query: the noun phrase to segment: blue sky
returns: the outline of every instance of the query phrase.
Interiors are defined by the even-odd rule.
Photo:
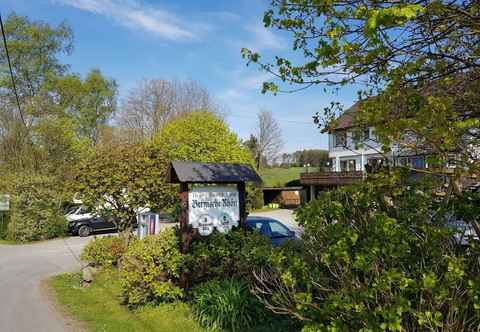
[[[247,67],[239,52],[243,46],[259,52],[266,58],[289,54],[290,40],[288,36],[264,28],[262,24],[263,11],[268,7],[268,1],[252,0],[223,1],[213,0],[179,0],[175,1],[145,0],[3,0],[0,9],[3,15],[12,12],[55,25],[65,20],[72,28],[74,33],[74,50],[72,55],[65,57],[64,62],[70,64],[72,71],[82,74],[93,68],[100,68],[105,75],[115,79],[119,85],[120,99],[143,78],[180,79],[191,79],[197,81],[208,89],[214,97],[227,111],[226,120],[232,129],[243,139],[254,131],[257,113],[260,109],[271,110],[281,126],[285,143],[283,151],[290,152],[306,148],[327,148],[327,138],[316,129],[312,122],[312,116],[316,111],[320,111],[332,101],[339,101],[347,107],[354,102],[356,95],[355,88],[345,88],[338,93],[324,92],[323,87],[315,87],[293,94],[261,95],[261,83],[270,78],[268,74],[261,72],[254,66]]]

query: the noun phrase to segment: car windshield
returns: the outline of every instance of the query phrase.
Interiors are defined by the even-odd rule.
[[[275,221],[270,221],[269,224],[271,231],[271,237],[274,238],[280,238],[287,237],[291,236],[290,232],[287,227],[286,227],[280,223]]]

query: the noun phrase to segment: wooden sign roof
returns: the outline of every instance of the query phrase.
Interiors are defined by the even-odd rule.
[[[183,161],[174,161],[170,163],[167,176],[167,181],[171,183],[230,183],[253,182],[261,183],[262,181],[260,177],[250,165],[234,163],[207,163]]]

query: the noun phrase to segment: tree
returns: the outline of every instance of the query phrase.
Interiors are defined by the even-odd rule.
[[[58,60],[58,54],[70,54],[73,47],[71,30],[64,22],[55,28],[43,22],[34,22],[25,17],[19,16],[13,13],[9,15],[4,25],[6,38],[16,85],[20,102],[20,111],[17,107],[16,101],[7,61],[6,52],[0,52],[0,98],[5,101],[4,106],[8,106],[7,112],[15,113],[15,118],[23,123],[26,128],[33,124],[34,118],[49,110],[42,108],[35,98],[41,93],[44,86],[51,76],[62,75],[69,68]]]
[[[260,64],[265,70],[288,82],[310,85],[315,84],[344,84],[366,80],[375,86],[383,86],[396,80],[411,82],[429,81],[467,71],[478,70],[479,66],[480,33],[480,10],[474,0],[459,2],[423,0],[419,1],[407,0],[398,2],[382,1],[297,1],[272,0],[270,9],[266,11],[263,20],[265,27],[271,27],[291,33],[293,37],[293,50],[301,53],[306,60],[296,66],[289,59],[277,57],[275,64],[263,63],[259,54],[243,48],[242,52],[249,61]],[[278,86],[268,83],[263,86],[265,90],[277,91]]]
[[[85,204],[101,215],[112,218],[121,233],[128,237],[135,222],[138,209],[148,207],[159,210],[173,206],[175,199],[175,192],[172,186],[165,182],[166,173],[168,162],[164,155],[160,151],[144,145],[116,145],[114,146],[98,146],[90,158],[84,159],[78,166],[73,187],[77,192],[77,196]]]
[[[241,144],[236,134],[232,133],[224,121],[216,115],[208,111],[199,111],[192,113],[186,114],[175,119],[166,124],[163,128],[153,139],[153,144],[158,150],[164,152],[168,160],[181,160],[205,162],[214,162],[241,163],[252,164],[252,159],[248,152]]]
[[[275,160],[283,145],[281,129],[277,121],[273,118],[273,114],[269,111],[262,111],[258,113],[258,124],[257,131],[254,135],[252,134],[245,144],[252,154],[258,170],[261,166]]]
[[[300,52],[305,61],[299,62],[278,56],[272,64],[262,59],[261,55],[251,50],[243,49],[242,53],[249,63],[256,63],[283,82],[302,85],[300,89],[319,84],[334,88],[355,83],[364,85],[359,94],[362,99],[376,95],[360,105],[358,121],[361,126],[378,125],[383,129],[377,132],[379,141],[387,148],[394,143],[408,141],[408,137],[415,136],[415,144],[404,148],[428,152],[437,158],[436,162],[443,163],[450,161],[456,163],[458,173],[466,169],[474,173],[479,172],[478,150],[470,148],[480,144],[480,136],[477,129],[480,123],[480,113],[478,91],[480,73],[480,10],[475,0],[459,2],[426,0],[412,1],[298,1],[272,0],[270,9],[265,12],[263,24],[293,34],[293,51]],[[328,123],[335,117],[338,103],[334,103],[321,114],[316,113],[315,120],[317,124]],[[274,82],[265,82],[262,90],[276,92],[283,90]],[[458,155],[451,161],[453,152]]]
[[[51,111],[51,105],[45,102],[46,86],[51,78],[63,75],[69,69],[59,61],[58,56],[62,54],[69,54],[72,49],[72,33],[69,27],[62,23],[55,28],[45,23],[31,21],[26,17],[10,14],[4,22],[5,35],[12,66],[13,75],[18,94],[18,105],[14,91],[5,50],[0,53],[0,143],[2,150],[0,157],[16,170],[33,166],[39,169],[38,160],[42,155],[33,145],[37,142],[32,138],[36,135],[32,132],[41,120],[52,116]]]
[[[70,118],[73,122],[75,128],[76,136],[79,140],[86,141],[89,145],[94,146],[99,143],[101,127],[105,125],[115,111],[116,107],[117,84],[114,80],[105,78],[99,69],[89,70],[84,80],[77,74],[67,74],[62,76],[51,78],[48,87],[48,103],[55,109],[57,115]]]
[[[169,121],[183,114],[200,110],[207,110],[215,112],[219,109],[213,101],[208,91],[195,81],[168,81],[159,79],[143,80],[139,86],[132,90],[122,104],[122,111],[119,117],[118,121],[121,126],[129,130],[135,134],[134,140],[141,140],[146,138],[150,138],[156,133]]]

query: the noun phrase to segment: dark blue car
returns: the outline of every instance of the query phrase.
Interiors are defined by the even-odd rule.
[[[257,231],[266,236],[270,238],[273,246],[278,246],[289,240],[295,240],[295,232],[290,230],[289,228],[280,222],[274,219],[266,217],[249,216],[246,221],[246,225],[247,229]]]

